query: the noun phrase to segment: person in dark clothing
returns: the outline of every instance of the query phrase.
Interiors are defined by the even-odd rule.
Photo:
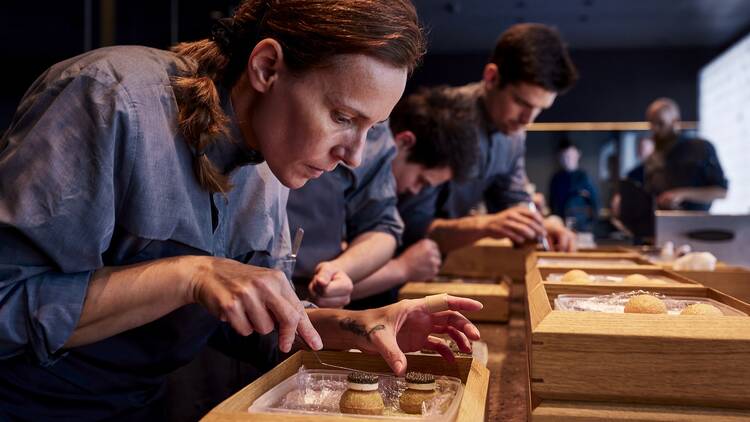
[[[645,162],[655,149],[654,141],[648,137],[642,137],[638,139],[636,155],[640,161],[638,165],[633,168],[627,173],[626,178],[642,185],[644,184],[645,174],[644,172]]]
[[[564,219],[573,218],[575,222],[574,229],[581,231],[590,231],[597,218],[599,205],[597,191],[587,173],[579,168],[580,152],[576,146],[568,141],[560,144],[559,154],[561,169],[553,175],[550,184],[550,203],[552,213]]]
[[[713,200],[726,197],[728,185],[714,147],[709,141],[698,138],[688,138],[679,132],[680,112],[678,106],[673,100],[666,98],[659,98],[648,106],[646,117],[650,124],[656,150],[647,160],[644,166],[644,189],[656,197],[656,204],[659,209],[672,209],[706,211],[710,209]]]

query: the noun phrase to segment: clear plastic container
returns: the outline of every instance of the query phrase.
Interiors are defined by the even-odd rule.
[[[590,280],[590,282],[622,284],[629,284],[624,282],[624,279],[630,275],[636,274],[595,274],[587,273]],[[647,274],[641,274],[648,278],[649,282],[637,283],[633,284],[656,285],[679,284],[685,284],[681,282],[661,275],[651,276]],[[564,273],[550,273],[545,280],[555,282],[561,282],[564,275]],[[581,284],[579,283],[569,283],[572,284]]]
[[[590,258],[552,258],[542,257],[537,260],[537,266],[558,266],[575,267],[610,266],[615,267],[630,266],[637,267],[643,265],[629,259],[617,258],[594,259]]]
[[[679,315],[684,308],[690,305],[700,303],[712,305],[718,308],[726,316],[747,316],[747,314],[729,306],[709,298],[691,297],[682,297],[666,296],[662,294],[639,290],[625,293],[615,293],[608,295],[586,295],[582,294],[560,295],[554,300],[554,309],[565,311],[580,311],[614,313],[623,313],[625,305],[630,298],[637,295],[648,294],[658,297],[665,303],[667,310],[667,314],[674,315]]]
[[[338,370],[308,370],[302,366],[298,372],[271,389],[254,401],[247,411],[251,413],[264,412],[326,416],[332,417],[340,414],[339,403],[341,396],[347,388],[347,379],[348,371]],[[443,376],[436,376],[436,397],[424,403],[422,416],[403,413],[399,408],[399,397],[406,388],[405,379],[386,374],[380,374],[378,389],[386,406],[382,416],[346,414],[347,417],[373,418],[387,420],[402,420],[429,419],[436,422],[449,422],[455,420],[463,394],[463,385],[458,378]]]

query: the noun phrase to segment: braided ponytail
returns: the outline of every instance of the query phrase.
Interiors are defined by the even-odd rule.
[[[172,84],[179,109],[179,130],[195,152],[194,171],[202,187],[211,192],[227,192],[232,188],[229,179],[216,168],[204,153],[207,147],[227,130],[228,117],[223,112],[216,86],[219,82],[229,90],[248,64],[248,56],[258,41],[264,38],[273,38],[282,45],[285,65],[293,72],[302,72],[323,65],[333,57],[342,54],[364,54],[412,71],[424,52],[424,39],[413,4],[407,0],[243,0],[230,18],[220,19],[211,39],[178,44],[172,49],[190,64],[191,70],[173,79]]]
[[[225,132],[228,118],[222,110],[216,84],[223,70],[228,65],[228,59],[220,50],[214,41],[203,40],[195,42],[179,44],[172,49],[179,54],[193,59],[195,64],[192,74],[180,76],[173,78],[172,85],[179,108],[179,121],[178,125],[180,132],[195,152],[193,160],[193,168],[200,185],[209,192],[228,192],[231,188],[230,179],[216,168],[204,152],[209,145],[214,142],[217,136]]]

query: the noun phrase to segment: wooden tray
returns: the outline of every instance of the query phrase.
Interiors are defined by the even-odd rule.
[[[382,418],[351,417],[343,415],[329,416],[316,416],[296,414],[262,413],[248,413],[247,409],[258,398],[273,387],[297,372],[302,365],[311,369],[328,369],[319,363],[314,354],[308,351],[299,351],[273,369],[220,404],[200,420],[209,422],[228,421],[279,422],[277,421],[292,422],[334,420],[338,422],[358,422],[369,421],[384,422]],[[484,418],[489,379],[489,372],[484,366],[470,358],[457,357],[454,364],[447,363],[442,357],[436,356],[407,354],[408,370],[412,370],[460,378],[465,387],[456,422],[467,422],[480,421]],[[365,371],[386,373],[391,371],[381,356],[360,353],[323,351],[318,353],[322,362],[339,365]]]
[[[664,288],[669,291],[671,295],[681,296],[690,295],[692,290],[701,288],[705,286],[689,278],[671,271],[647,267],[631,268],[625,270],[608,268],[585,270],[589,275],[628,274],[641,274],[650,278],[656,277],[669,279],[677,282],[672,284],[654,284],[650,283],[638,284],[628,284],[612,282],[593,282],[581,284],[558,281],[549,281],[548,277],[553,274],[566,272],[574,268],[552,268],[547,267],[531,270],[538,271],[546,287],[548,294],[556,293],[562,288],[569,293],[573,292],[583,294],[589,293],[598,294],[605,292],[611,292],[630,291],[639,289],[650,290],[657,288]]]
[[[499,239],[484,238],[473,244],[456,250],[448,254],[439,273],[444,275],[482,277],[488,277],[509,276],[513,281],[524,282],[527,258],[535,249],[534,244],[516,248],[508,239]]]
[[[678,406],[669,406],[634,404],[601,403],[566,401],[545,401],[532,411],[530,420],[534,422],[602,422],[618,421],[637,422],[747,422],[750,418],[750,411],[737,409]]]
[[[474,299],[482,303],[483,307],[480,311],[462,312],[466,317],[475,322],[503,322],[508,321],[509,313],[510,281],[507,277],[497,277],[494,284],[463,282],[407,282],[399,291],[398,300],[420,298],[430,295],[444,293]]]
[[[527,340],[532,401],[536,407],[551,400],[564,401],[606,402],[750,409],[750,317],[715,316],[694,317],[636,314],[614,314],[587,312],[566,312],[552,310],[550,299],[554,296],[548,292],[538,270],[527,274],[527,310],[529,335]],[[690,290],[689,295],[713,299],[750,314],[750,305],[712,289],[703,287]],[[669,289],[653,287],[652,291],[673,294]],[[577,289],[565,290],[561,287],[557,293],[574,293]]]
[[[676,273],[699,282],[705,286],[715,289],[744,301],[750,303],[750,270],[741,267],[721,266],[717,266],[716,271],[674,271]]]
[[[537,251],[530,255],[527,260],[527,271],[532,268],[555,268],[578,269],[586,270],[591,269],[600,269],[604,268],[613,269],[618,269],[623,271],[638,272],[642,269],[661,269],[661,267],[653,264],[636,253],[632,252],[575,252],[571,253],[557,252],[541,252]]]

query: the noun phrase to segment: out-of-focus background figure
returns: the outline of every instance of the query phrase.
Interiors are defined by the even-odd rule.
[[[656,197],[656,201],[658,209],[672,209],[709,211],[713,200],[726,197],[728,185],[714,146],[708,141],[697,137],[691,138],[683,135],[680,130],[680,111],[676,102],[668,98],[659,98],[650,104],[645,115],[649,123],[656,150],[644,163],[644,188]]]
[[[599,207],[598,193],[587,172],[579,167],[579,161],[581,157],[580,150],[566,138],[560,144],[558,154],[560,169],[552,178],[550,184],[550,203],[552,213],[559,216],[565,220],[568,226],[578,231],[591,231],[597,219]]]

